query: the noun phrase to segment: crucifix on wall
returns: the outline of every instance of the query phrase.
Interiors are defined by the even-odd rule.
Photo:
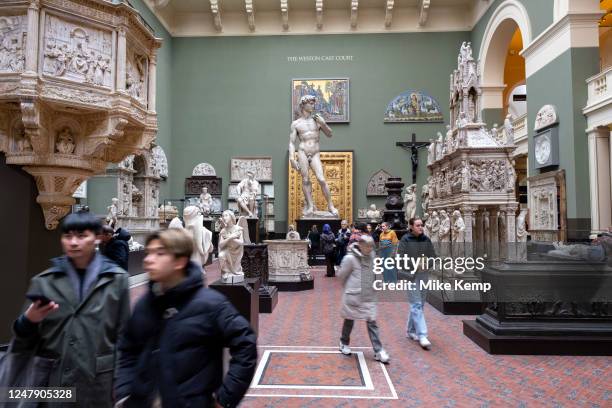
[[[418,149],[423,148],[429,146],[430,142],[416,142],[416,134],[412,132],[412,138],[411,142],[396,142],[396,146],[401,147],[406,150],[410,150],[411,154],[412,170],[412,183],[415,184],[417,179],[418,159]]]

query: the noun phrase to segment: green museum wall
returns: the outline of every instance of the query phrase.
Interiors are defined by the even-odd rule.
[[[496,122],[501,127],[504,121],[503,114],[503,109],[489,108],[491,109],[482,109],[482,116],[484,123],[486,123],[488,127],[492,127]]]
[[[559,120],[560,168],[566,171],[568,229],[588,229],[590,217],[590,204],[587,136],[585,132],[587,125],[582,109],[587,103],[587,88],[585,80],[598,72],[599,52],[597,48],[574,48],[568,50],[531,76],[527,78],[527,86],[529,90],[528,116],[529,138],[529,149],[533,152],[533,125],[538,111],[544,104],[554,104],[557,108]],[[530,154],[529,159],[530,175],[538,174],[540,170],[534,169],[534,157]]]
[[[335,135],[330,139],[322,136],[322,150],[354,150],[354,212],[372,202],[382,205],[385,199],[366,199],[366,186],[370,176],[381,168],[402,178],[407,184],[411,179],[410,154],[395,146],[395,142],[409,140],[412,132],[417,133],[417,140],[426,141],[444,129],[444,123],[424,124],[397,124],[383,123],[384,110],[389,102],[400,93],[409,89],[425,90],[438,100],[448,122],[448,76],[456,66],[456,58],[461,42],[468,40],[469,32],[454,33],[298,36],[194,38],[174,38],[173,45],[172,155],[169,159],[171,196],[183,196],[184,178],[190,176],[193,167],[202,161],[212,164],[223,181],[224,203],[226,199],[229,177],[229,165],[231,156],[272,156],[277,221],[285,222],[287,218],[287,152],[291,110],[290,105],[290,82],[292,78],[350,77],[350,124],[330,124]],[[287,56],[353,55],[352,62],[289,62]],[[419,186],[426,181],[426,150],[420,153]]]
[[[532,30],[532,40],[539,35],[553,23],[554,4],[554,0],[518,0],[525,8],[529,17]],[[474,56],[477,57],[480,53],[480,49],[488,22],[495,11],[505,0],[495,0],[491,6],[474,27],[471,34],[472,47]]]

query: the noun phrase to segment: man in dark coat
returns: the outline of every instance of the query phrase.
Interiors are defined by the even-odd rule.
[[[10,352],[28,352],[35,351],[36,355],[56,360],[47,387],[76,387],[76,403],[59,404],[54,406],[93,408],[113,407],[113,375],[116,357],[116,342],[129,317],[130,312],[127,273],[95,250],[102,225],[99,220],[90,213],[78,213],[67,216],[62,224],[61,242],[65,255],[52,260],[53,266],[32,279],[28,294],[44,296],[52,301],[46,304],[37,299],[14,323],[15,337],[11,345]]]
[[[336,235],[337,250],[336,261],[336,265],[340,265],[341,262],[346,253],[350,238],[352,232],[348,225],[348,221],[342,219],[341,224],[341,228]]]
[[[169,229],[151,235],[146,241],[146,254],[143,265],[150,278],[150,290],[137,303],[119,347],[120,354],[115,387],[118,404],[124,408],[139,407],[151,407],[158,396],[164,408],[209,407],[236,407],[245,394],[254,375],[257,359],[256,335],[245,318],[241,316],[226,298],[217,291],[203,287],[201,268],[189,260],[193,249],[192,239],[185,230]],[[232,358],[229,363],[229,370],[223,379],[223,347],[228,347]]]
[[[128,270],[129,246],[128,241],[130,240],[131,236],[128,231],[122,228],[118,228],[116,232],[109,226],[103,225],[100,249],[103,255],[116,263],[123,269],[126,271]]]

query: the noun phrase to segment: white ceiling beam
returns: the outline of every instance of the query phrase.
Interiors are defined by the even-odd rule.
[[[392,22],[393,13],[394,5],[394,0],[388,0],[386,1],[385,14],[385,27],[389,28],[391,26]]]
[[[286,31],[289,29],[288,14],[288,0],[280,0],[281,11],[282,23],[283,30]]]
[[[422,27],[423,26],[427,23],[428,16],[430,8],[430,5],[431,1],[429,0],[419,0],[420,4],[419,5],[420,10],[419,11],[419,21],[418,25]]]
[[[351,8],[350,19],[351,23],[350,24],[352,28],[356,28],[357,27],[358,9],[358,1],[360,0],[351,0]]]
[[[316,10],[316,26],[318,30],[322,29],[323,25],[323,0],[316,0],[315,6]]]
[[[254,10],[253,1],[251,0],[245,0],[245,8],[247,15],[249,29],[251,32],[255,31],[255,23]]]
[[[219,7],[218,0],[210,0],[210,5],[214,27],[217,32],[221,32],[222,31],[222,27],[220,11]]]

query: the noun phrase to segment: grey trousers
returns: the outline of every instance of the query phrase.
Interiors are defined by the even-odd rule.
[[[366,321],[368,332],[374,351],[378,352],[383,349],[379,336],[379,330],[376,321]],[[350,335],[352,331],[354,324],[354,320],[345,319],[342,328],[341,343],[345,345],[350,345]]]

